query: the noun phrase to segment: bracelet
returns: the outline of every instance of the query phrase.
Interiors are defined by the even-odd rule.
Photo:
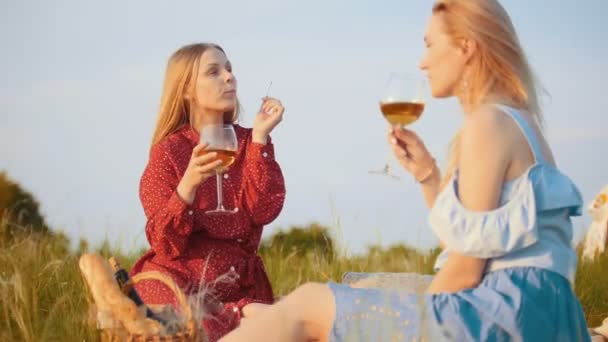
[[[421,184],[427,181],[434,173],[436,165],[435,163],[435,159],[433,157],[433,164],[426,172],[421,178],[416,178],[416,182],[420,184]]]

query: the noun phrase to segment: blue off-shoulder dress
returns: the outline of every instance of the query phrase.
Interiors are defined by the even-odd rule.
[[[570,217],[581,214],[583,204],[580,193],[571,180],[543,158],[537,137],[526,119],[514,108],[496,105],[506,114],[514,119],[527,139],[537,161],[522,176],[503,184],[499,208],[485,212],[472,212],[463,207],[458,198],[458,173],[437,197],[429,217],[431,227],[447,247],[437,259],[436,269],[440,268],[451,251],[488,260],[483,279],[477,287],[454,293],[426,294],[399,285],[376,288],[352,288],[346,284],[328,283],[336,302],[336,313],[330,341],[577,341],[590,341],[582,308],[573,291],[573,285],[577,262],[577,257],[572,245],[573,230]],[[407,274],[412,282],[429,282],[428,276]]]

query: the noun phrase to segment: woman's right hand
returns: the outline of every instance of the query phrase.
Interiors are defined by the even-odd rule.
[[[412,174],[418,183],[424,183],[429,180],[434,176],[438,177],[439,173],[433,158],[420,138],[415,132],[401,127],[398,124],[390,128],[388,139],[394,154],[399,162],[408,172]]]
[[[192,204],[196,193],[196,190],[201,183],[214,175],[217,167],[221,166],[222,162],[217,156],[217,152],[205,153],[201,153],[208,147],[208,143],[200,143],[193,149],[189,163],[183,176],[178,186],[177,191],[182,200],[188,204]]]

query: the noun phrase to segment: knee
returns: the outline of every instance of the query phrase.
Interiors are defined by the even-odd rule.
[[[283,317],[292,324],[296,336],[305,337],[303,340],[319,340],[323,341],[327,339],[329,328],[333,322],[333,314],[335,307],[333,296],[329,287],[323,284],[310,282],[300,286],[276,305],[281,305]],[[296,340],[301,340],[297,337]]]
[[[300,286],[293,292],[298,294],[298,296],[305,297],[315,296],[318,293],[326,290],[327,286],[323,284],[314,282],[309,282]]]
[[[296,316],[300,320],[315,320],[327,316],[326,311],[332,311],[335,305],[335,301],[332,293],[329,287],[324,284],[311,282],[300,286],[292,294],[288,306],[291,308],[297,308],[296,312],[291,312],[288,314]]]
[[[250,318],[256,316],[257,316],[262,312],[266,310],[271,306],[267,304],[257,303],[250,303],[242,308],[242,312],[244,317]]]
[[[320,298],[320,296],[323,292],[323,288],[328,289],[325,285],[318,283],[314,283],[306,283],[300,286],[286,296],[280,301],[277,304],[287,311],[286,313],[299,319],[304,315],[314,310],[318,305]]]
[[[299,305],[302,309],[298,315],[298,327],[304,337],[308,338],[304,340],[327,341],[330,329],[333,323],[335,308],[335,300],[330,288],[326,285],[321,283],[306,283],[299,288]]]

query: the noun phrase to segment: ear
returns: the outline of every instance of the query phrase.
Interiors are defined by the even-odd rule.
[[[477,46],[478,48],[476,41],[473,40],[468,38],[464,38],[460,40],[460,48],[463,55],[464,56],[467,63],[477,51]]]

